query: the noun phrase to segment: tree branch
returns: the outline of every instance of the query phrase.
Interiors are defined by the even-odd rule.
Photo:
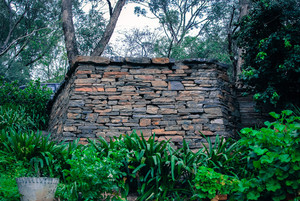
[[[108,6],[109,6],[109,10],[110,18],[112,16],[113,12],[113,10],[110,0],[107,0]]]
[[[118,18],[121,12],[123,7],[125,4],[126,0],[118,0],[114,9],[111,17],[103,35],[101,39],[97,44],[94,50],[91,54],[91,56],[100,56],[103,52],[111,37],[115,28]]]
[[[2,49],[1,48],[0,55],[0,56],[4,55],[10,48],[20,40],[31,36],[36,32],[44,29],[48,29],[48,27],[43,27],[45,28],[42,28],[34,30],[30,33],[20,37],[12,41],[6,48]]]
[[[62,20],[63,30],[65,38],[65,40],[67,55],[69,63],[71,63],[75,56],[79,55],[78,51],[75,33],[74,22],[73,24],[72,7],[72,0],[62,0]]]

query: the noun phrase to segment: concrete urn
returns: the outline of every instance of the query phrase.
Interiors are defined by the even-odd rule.
[[[21,195],[21,201],[53,201],[54,199],[56,189],[59,182],[59,178],[38,177],[22,177],[20,178],[16,178],[16,181],[18,186],[19,192]]]

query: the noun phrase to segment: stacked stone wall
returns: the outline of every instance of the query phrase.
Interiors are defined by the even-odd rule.
[[[84,143],[89,138],[93,139],[101,136],[107,139],[111,137],[129,133],[135,130],[147,137],[154,133],[159,141],[171,139],[174,144],[180,146],[183,139],[187,140],[192,148],[199,148],[203,139],[201,133],[212,138],[213,142],[216,134],[227,136],[234,134],[237,114],[234,91],[226,73],[228,67],[217,62],[200,59],[193,59],[175,62],[165,58],[117,58],[89,57],[77,57],[68,73],[66,80],[54,100],[50,117],[49,130],[55,139],[69,141],[78,138]]]

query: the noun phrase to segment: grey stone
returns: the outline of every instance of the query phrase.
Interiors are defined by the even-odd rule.
[[[169,84],[169,90],[173,90],[176,91],[180,90],[184,90],[184,88],[183,84],[179,81],[170,81]]]
[[[149,64],[151,63],[151,59],[147,57],[137,58],[130,57],[126,57],[125,60],[125,61],[129,63],[140,64]]]
[[[69,101],[69,106],[72,107],[80,107],[84,106],[85,102],[82,100],[73,100]]]

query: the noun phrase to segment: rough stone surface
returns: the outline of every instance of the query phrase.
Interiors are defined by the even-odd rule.
[[[49,125],[49,129],[54,139],[68,141],[80,138],[81,143],[85,144],[88,138],[96,138],[101,136],[107,139],[113,136],[130,133],[134,130],[140,135],[141,131],[145,137],[155,133],[157,140],[170,140],[177,146],[181,146],[183,138],[187,140],[192,148],[200,148],[203,142],[201,133],[207,136],[213,137],[218,134],[226,136],[232,135],[235,131],[238,114],[234,88],[229,81],[225,67],[211,60],[196,59],[178,62],[173,62],[166,58],[124,58],[84,57],[80,56],[75,60],[67,77],[53,101]]]

